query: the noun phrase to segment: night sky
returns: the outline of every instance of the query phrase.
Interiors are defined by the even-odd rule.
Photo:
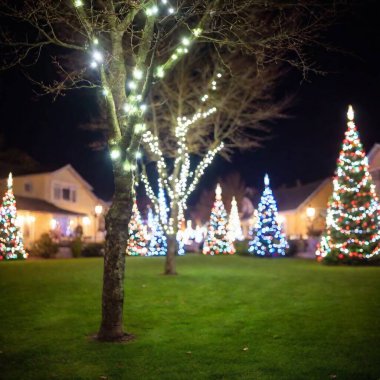
[[[318,53],[316,57],[322,69],[329,72],[326,76],[311,75],[307,81],[303,81],[301,75],[293,70],[284,81],[280,90],[285,93],[295,94],[294,106],[288,111],[290,118],[273,123],[272,139],[262,149],[234,155],[233,162],[227,164],[220,158],[208,169],[206,177],[201,184],[200,189],[214,185],[218,177],[230,171],[239,171],[247,185],[261,187],[263,175],[268,171],[274,187],[284,184],[294,185],[297,179],[306,182],[317,180],[333,174],[345,128],[347,104],[352,104],[356,112],[356,122],[367,152],[380,138],[379,114],[380,110],[380,36],[377,17],[376,1],[362,1],[358,6],[354,7],[335,25],[325,35],[325,41],[347,52],[343,53],[333,52]],[[91,90],[73,92],[53,102],[51,98],[37,96],[33,91],[32,86],[18,69],[0,73],[0,131],[3,141],[2,151],[6,148],[20,148],[45,166],[57,166],[71,163],[86,180],[93,185],[97,195],[107,200],[112,196],[113,186],[111,163],[106,151],[93,151],[90,146],[91,142],[98,140],[99,134],[79,127],[94,116],[96,107],[95,95]],[[49,70],[49,66],[42,69]]]

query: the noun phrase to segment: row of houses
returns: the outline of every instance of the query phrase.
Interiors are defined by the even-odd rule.
[[[104,212],[107,208],[107,203],[96,196],[91,185],[69,164],[56,170],[29,174],[15,175],[13,181],[13,189],[16,197],[19,222],[23,233],[26,247],[30,246],[43,233],[50,232],[59,240],[70,239],[80,232],[85,240],[95,242],[104,241]],[[291,239],[304,239],[323,230],[328,200],[332,192],[332,184],[331,177],[323,180],[288,188],[283,187],[274,190],[274,194],[278,204],[279,214],[286,235]],[[380,144],[376,144],[371,150],[368,155],[370,170],[378,191],[380,190]],[[252,224],[253,214],[243,216],[242,221],[243,232],[247,237]],[[6,189],[6,178],[0,181],[0,188],[3,194]],[[246,198],[244,202],[251,202]]]

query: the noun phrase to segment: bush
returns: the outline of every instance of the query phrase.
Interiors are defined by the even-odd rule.
[[[83,245],[83,241],[82,243],[81,237],[76,237],[71,241],[70,246],[72,254],[73,257],[76,258],[80,257],[82,253]]]
[[[289,248],[286,253],[286,256],[290,257],[294,256],[299,252],[305,252],[307,243],[305,240],[299,239],[295,239],[293,240],[288,240],[289,246]]]
[[[234,245],[236,250],[236,254],[244,256],[248,256],[249,254],[248,250],[248,246],[249,240],[244,240],[242,241],[235,241]]]
[[[84,246],[82,250],[82,256],[85,257],[100,257],[104,256],[104,244],[102,243],[89,243]]]
[[[32,247],[30,252],[31,256],[34,256],[46,258],[50,258],[54,256],[58,251],[58,244],[54,243],[52,239],[48,233],[43,233],[40,238],[33,243]]]

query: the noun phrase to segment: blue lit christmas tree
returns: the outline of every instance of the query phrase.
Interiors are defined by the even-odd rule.
[[[278,222],[278,215],[276,202],[269,184],[269,178],[266,174],[264,180],[265,188],[258,207],[257,221],[253,232],[254,236],[249,245],[249,253],[262,257],[275,257],[284,256],[288,247],[287,241]]]
[[[215,191],[216,195],[215,202],[211,212],[209,225],[207,235],[204,243],[203,250],[203,254],[217,255],[222,254],[235,254],[235,249],[232,241],[230,235],[227,230],[228,216],[223,203],[221,195],[222,191],[220,185],[218,184]]]
[[[153,222],[150,227],[151,231],[151,238],[149,243],[148,252],[147,256],[165,256],[167,252],[167,240],[163,229],[160,223],[157,214],[153,218]]]
[[[7,183],[8,187],[4,197],[0,211],[0,260],[26,259],[28,256],[24,248],[22,234],[19,227],[16,222],[17,218],[17,214],[16,201],[13,192],[13,184],[12,175],[10,172]]]

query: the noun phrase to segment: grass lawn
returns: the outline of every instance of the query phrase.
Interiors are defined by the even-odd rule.
[[[102,259],[81,259],[0,263],[0,379],[169,379],[380,379],[380,267],[329,267],[308,261],[293,259],[258,259],[247,257],[217,257],[187,256],[178,258],[179,277],[162,277],[163,258],[127,258],[125,324],[128,331],[136,335],[136,340],[126,344],[102,344],[88,339],[99,327],[102,269]]]

